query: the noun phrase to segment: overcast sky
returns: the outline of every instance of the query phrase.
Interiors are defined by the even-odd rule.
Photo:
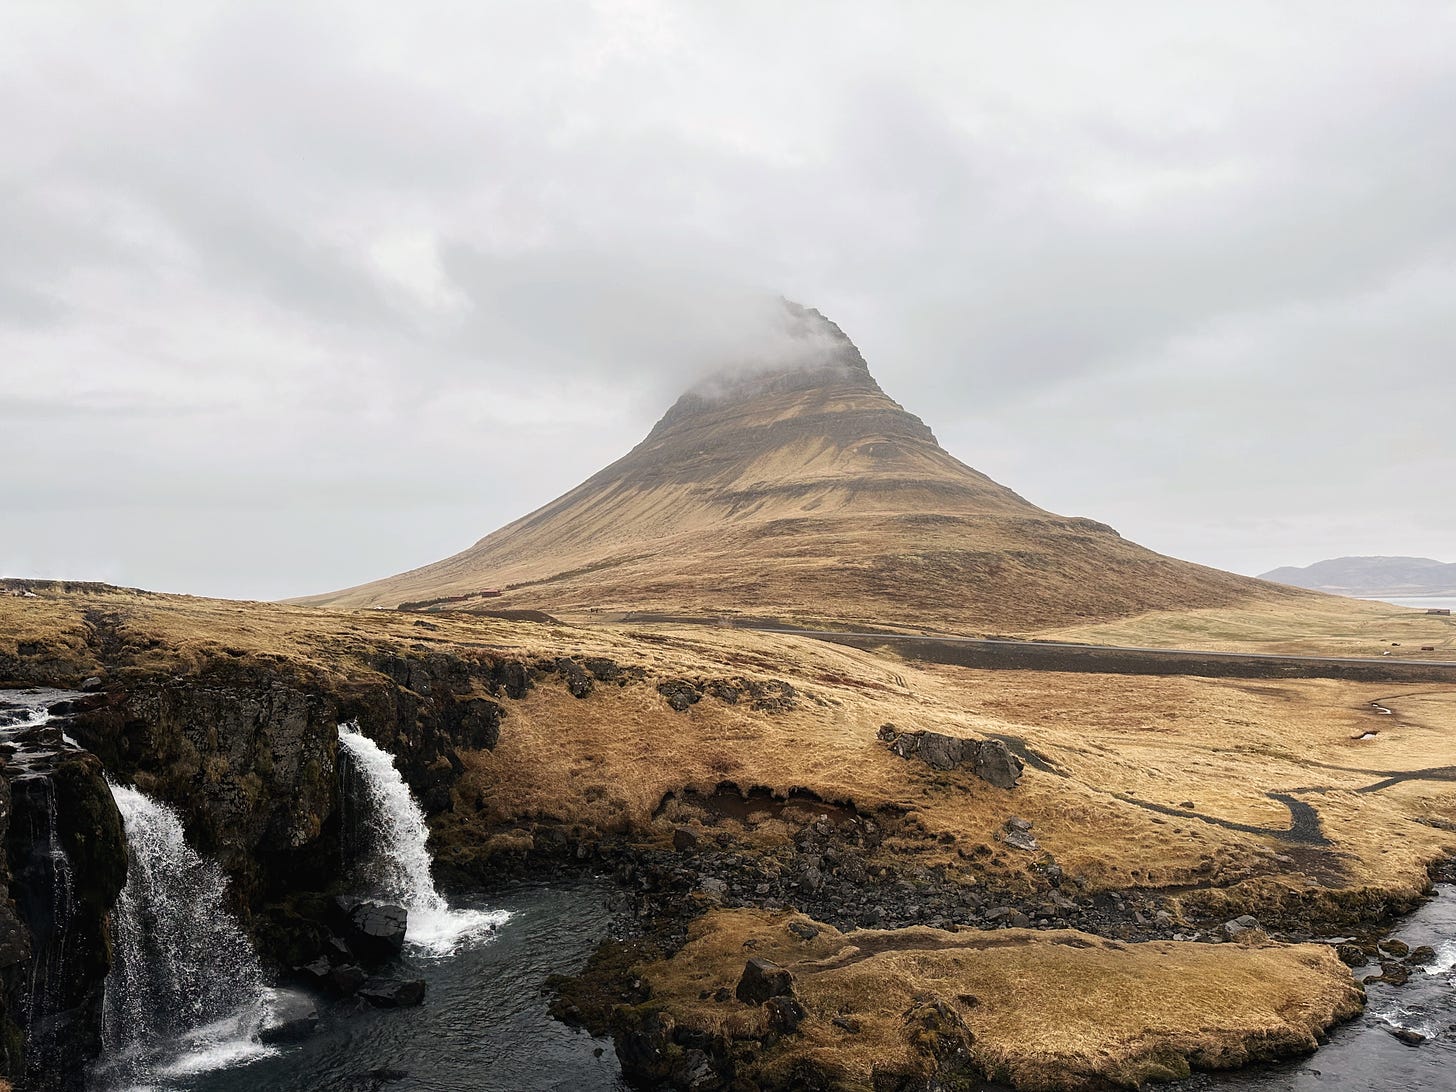
[[[1456,7],[1447,2],[987,3],[311,3],[7,0],[0,26],[0,574],[98,579],[171,591],[263,598],[330,590],[439,559],[559,494],[634,445],[691,379],[753,340],[754,301],[767,291],[820,308],[857,342],[885,391],[928,422],[949,451],[1048,509],[1100,519],[1156,550],[1245,573],[1363,552],[1456,558]]]

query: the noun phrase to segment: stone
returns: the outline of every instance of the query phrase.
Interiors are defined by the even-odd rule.
[[[1379,942],[1377,946],[1380,952],[1399,958],[1403,958],[1408,955],[1410,950],[1408,944],[1396,939],[1386,939]]]
[[[690,829],[680,827],[675,829],[673,833],[673,847],[676,852],[683,853],[698,850],[700,843],[700,838]]]
[[[1003,923],[1008,926],[1019,928],[1028,928],[1031,924],[1030,918],[1024,913],[1012,907],[1003,906],[994,908],[986,912],[985,916],[988,921]]]
[[[310,1036],[317,1030],[319,1019],[317,1010],[312,1000],[302,993],[290,990],[275,992],[269,1004],[268,1011],[258,1030],[258,1038],[262,1043],[269,1044],[300,1041]]]
[[[682,679],[671,679],[658,684],[657,689],[675,712],[684,712],[701,700],[702,695],[698,687],[690,681]]]
[[[793,995],[787,994],[770,998],[765,1004],[770,1030],[782,1034],[795,1032],[807,1015],[806,1009]]]
[[[1244,933],[1261,928],[1259,921],[1251,915],[1242,915],[1224,923],[1221,929],[1224,938],[1231,940],[1236,940]]]
[[[1394,1025],[1387,1025],[1383,1028],[1393,1037],[1408,1046],[1417,1047],[1421,1045],[1427,1040],[1427,1036],[1416,1030]]]
[[[328,973],[326,981],[328,988],[336,994],[343,997],[351,996],[363,986],[369,976],[359,965],[350,963],[334,967]]]
[[[1024,771],[1023,763],[1002,740],[983,740],[977,745],[974,761],[974,772],[979,777],[995,787],[1006,789],[1015,788]]]
[[[772,998],[792,994],[792,977],[786,969],[762,957],[752,957],[747,962],[735,992],[737,999],[749,1004],[761,1004]]]
[[[404,908],[396,905],[339,895],[334,901],[335,915],[342,938],[354,956],[365,963],[381,963],[397,957],[402,951],[407,928],[408,914]]]
[[[951,770],[961,764],[965,741],[957,737],[927,731],[921,735],[918,748],[918,754],[930,767],[941,770]]]
[[[1336,953],[1341,960],[1350,967],[1360,967],[1365,965],[1368,960],[1367,954],[1360,945],[1353,943],[1342,943],[1335,946]]]
[[[890,745],[890,749],[893,753],[902,758],[908,758],[917,752],[920,738],[919,733],[897,736]]]
[[[377,1008],[397,1008],[418,1006],[422,1003],[426,990],[426,983],[422,980],[409,980],[378,978],[369,978],[359,990],[359,996]]]
[[[1435,961],[1437,953],[1435,949],[1428,945],[1421,945],[1410,951],[1406,959],[1407,964],[1418,966],[1425,966]]]
[[[1012,848],[1027,852],[1034,852],[1038,850],[1039,844],[1033,836],[1024,832],[1016,831],[1007,831],[1002,836],[1002,841]]]
[[[788,925],[788,930],[796,936],[805,941],[814,940],[821,932],[819,927],[807,922],[797,921]]]

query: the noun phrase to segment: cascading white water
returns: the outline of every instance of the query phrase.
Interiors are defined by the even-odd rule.
[[[432,955],[448,955],[470,940],[481,938],[508,919],[508,913],[452,909],[435,888],[427,846],[428,827],[423,813],[390,755],[348,723],[339,727],[339,738],[344,757],[344,796],[349,793],[354,772],[364,799],[352,801],[347,817],[361,826],[366,849],[356,870],[356,881],[376,897],[401,905],[408,911],[407,942]]]
[[[104,1077],[133,1080],[172,1076],[220,1067],[273,1051],[256,1040],[256,1032],[267,1014],[271,995],[255,952],[226,904],[226,878],[218,865],[199,856],[186,842],[178,813],[136,789],[113,785],[112,793],[123,819],[129,850],[127,880],[112,916],[115,962],[106,982],[103,1010]]]

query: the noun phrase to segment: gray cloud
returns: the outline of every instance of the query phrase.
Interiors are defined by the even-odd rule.
[[[1344,552],[1456,555],[1456,520],[1438,501],[1456,461],[1446,407],[1456,403],[1449,308],[1456,255],[1456,132],[1448,125],[1456,15],[1413,0],[1376,9],[1352,3],[970,7],[964,5],[571,3],[447,5],[182,4],[136,12],[18,4],[0,14],[0,96],[28,106],[0,119],[0,460],[6,468],[0,570],[110,579],[177,590],[268,596],[315,591],[409,567],[456,549],[570,486],[632,445],[679,392],[711,370],[773,352],[778,294],[821,309],[857,342],[886,391],[926,419],[954,453],[1047,507],[1103,518],[1155,548],[1249,572]]]

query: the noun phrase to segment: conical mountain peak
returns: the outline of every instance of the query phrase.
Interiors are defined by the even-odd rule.
[[[910,625],[954,631],[1031,629],[1073,620],[1118,618],[1155,609],[1226,605],[1270,596],[1269,585],[1170,559],[1129,543],[1101,523],[1050,514],[948,454],[925,424],[883,392],[853,341],[820,312],[785,301],[782,336],[770,339],[762,352],[702,380],[681,396],[637,447],[568,493],[450,558],[399,576],[308,601],[354,606],[448,605],[455,609],[537,609],[554,613],[649,612],[702,615],[745,613],[808,621]]]

